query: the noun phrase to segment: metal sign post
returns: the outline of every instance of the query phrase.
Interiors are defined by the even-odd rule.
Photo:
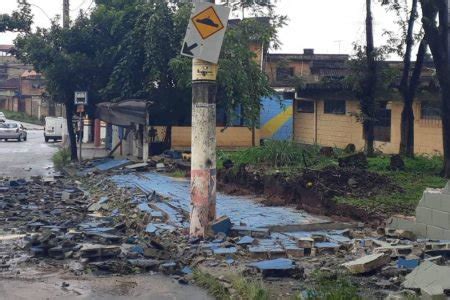
[[[85,107],[88,103],[88,93],[85,91],[78,91],[76,92],[75,93],[74,100],[74,104],[76,105],[79,116],[78,125],[77,123],[79,134],[78,133],[79,145],[79,163],[81,166],[82,160],[82,143],[84,127],[83,124],[83,112],[85,111]]]
[[[230,11],[229,8],[208,3],[214,1],[203,1],[196,3],[192,12],[182,50],[182,55],[193,57],[192,72],[192,131],[191,148],[192,152],[191,161],[191,199],[190,234],[192,238],[200,238],[205,237],[209,223],[216,218],[216,89],[217,65]]]
[[[218,6],[207,2],[211,2],[212,1],[201,1],[203,2],[196,3],[190,18],[181,53],[182,55],[203,60],[217,65],[226,29],[230,12],[230,8],[223,6]]]

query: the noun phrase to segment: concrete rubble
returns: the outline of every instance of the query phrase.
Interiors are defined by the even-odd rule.
[[[155,170],[156,163],[164,163],[166,168],[172,168],[170,161],[164,160],[135,168],[130,161],[114,162],[109,160],[90,162],[66,178],[22,180],[0,180],[0,274],[13,274],[22,263],[43,263],[53,267],[69,268],[75,275],[85,272],[123,274],[138,272],[161,272],[182,282],[191,282],[194,270],[198,268],[233,270],[239,273],[269,279],[305,281],[316,270],[327,272],[348,272],[378,291],[382,285],[383,296],[406,289],[422,289],[431,295],[447,290],[446,284],[440,285],[442,291],[434,286],[422,288],[420,277],[434,269],[442,276],[446,275],[450,242],[419,239],[402,231],[377,230],[355,226],[343,230],[341,224],[293,210],[274,207],[266,208],[250,198],[218,195],[219,218],[211,224],[211,234],[206,240],[190,240],[188,234],[188,213],[186,209],[186,182],[178,180],[178,184],[169,187],[165,184],[173,180]],[[13,243],[6,239],[14,235]]]
[[[368,255],[350,262],[343,264],[343,266],[347,268],[352,274],[363,274],[367,273],[372,272],[388,264],[391,260],[389,256],[381,253],[382,254],[376,254]]]
[[[450,240],[450,182],[442,189],[426,189],[416,209],[416,216],[411,218],[412,217],[395,216],[389,219],[386,226],[392,230],[398,229],[410,232],[420,238],[425,238],[441,240]]]
[[[433,299],[437,297],[441,297],[443,299],[448,298],[444,296],[450,292],[450,267],[446,266],[439,266],[431,262],[425,261],[420,266],[413,270],[410,274],[406,276],[406,279],[403,285],[404,288],[416,290],[420,290],[423,296],[427,296]]]

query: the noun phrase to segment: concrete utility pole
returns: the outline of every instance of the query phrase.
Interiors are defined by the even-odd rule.
[[[65,28],[69,28],[70,24],[70,3],[69,1],[71,0],[63,0],[63,27]]]
[[[190,233],[191,237],[204,237],[209,223],[216,218],[216,88],[217,65],[197,59],[193,59],[192,96],[192,141],[191,147],[192,151],[191,164],[191,199],[192,209],[190,219]],[[210,80],[199,79],[195,71],[199,66],[210,71]],[[214,3],[214,0],[202,0],[196,2],[201,2]]]

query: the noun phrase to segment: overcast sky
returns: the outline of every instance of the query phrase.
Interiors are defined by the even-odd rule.
[[[305,48],[314,48],[317,53],[350,53],[352,49],[352,43],[356,41],[363,42],[365,34],[364,28],[365,0],[346,0],[342,1],[330,0],[278,0],[276,4],[278,13],[288,16],[289,20],[288,25],[280,31],[280,38],[283,44],[278,52],[289,53],[300,53]],[[32,8],[35,19],[35,26],[48,27],[50,23],[49,19],[62,14],[62,6],[63,0],[28,0],[33,4],[38,5],[42,10],[34,6]],[[395,25],[393,25],[394,17],[386,13],[384,9],[374,5],[374,25],[376,44],[383,43],[382,33],[384,29],[395,29]],[[71,0],[71,17],[75,19],[80,9],[87,9],[92,6],[92,0]],[[1,0],[0,13],[9,13],[16,8],[16,0]],[[16,35],[9,33],[0,33],[0,44],[11,44]]]

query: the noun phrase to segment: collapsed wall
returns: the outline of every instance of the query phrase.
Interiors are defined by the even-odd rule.
[[[416,209],[416,216],[415,217],[394,216],[388,220],[386,226],[391,229],[397,229],[411,231],[419,238],[425,238],[439,240],[450,240],[450,182],[442,189],[433,189],[429,188],[425,190],[421,199]]]

